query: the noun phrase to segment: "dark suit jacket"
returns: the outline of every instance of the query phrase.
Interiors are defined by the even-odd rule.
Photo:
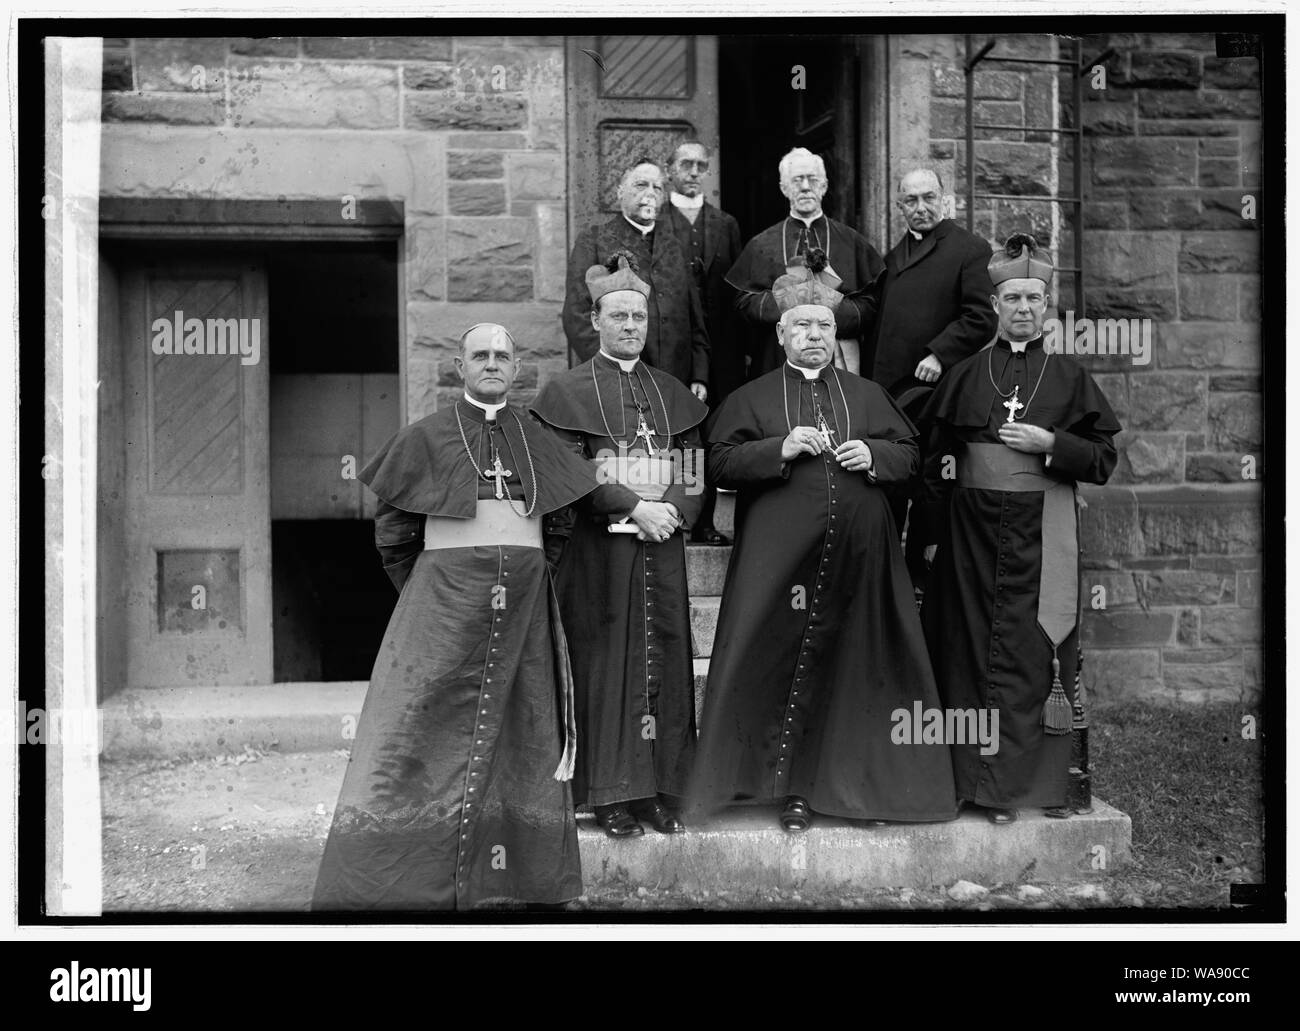
[[[686,383],[709,381],[710,346],[702,306],[685,258],[670,226],[660,220],[651,236],[650,244],[620,213],[607,222],[581,231],[578,235],[568,261],[565,300],[562,316],[564,332],[579,361],[588,361],[599,350],[599,335],[590,322],[592,304],[584,276],[589,266],[606,263],[613,253],[623,249],[637,256],[637,275],[652,287],[648,300],[649,320],[642,360]]]
[[[993,288],[987,269],[992,250],[987,242],[945,218],[921,241],[912,240],[909,254],[907,233],[886,256],[884,272],[873,283],[870,293],[876,310],[874,327],[863,355],[862,371],[897,396],[904,390],[920,383],[912,374],[926,354],[934,354],[946,370],[994,339],[998,322],[989,300]]]
[[[724,278],[741,251],[742,243],[739,226],[735,218],[705,201],[696,225],[702,225],[703,237],[702,269],[698,270],[694,278],[701,300],[710,342],[710,358],[709,405],[714,407],[745,380],[745,351],[742,337],[736,326],[737,317],[733,306],[735,291]],[[689,264],[691,258],[689,243],[693,226],[685,216],[669,202],[667,224],[671,226]]]

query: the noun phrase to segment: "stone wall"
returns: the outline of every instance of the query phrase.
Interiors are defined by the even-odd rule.
[[[513,331],[525,357],[518,399],[527,402],[544,376],[567,365],[559,319],[566,261],[564,71],[562,36],[229,39],[106,39],[103,105],[105,195],[222,198],[342,198],[403,200],[406,213],[404,246],[407,418],[414,420],[434,410],[440,398],[460,394],[451,361],[460,331],[477,320],[501,321]]]
[[[1084,39],[1086,57],[1114,48],[1101,89],[1084,80],[1084,253],[1086,314],[1092,318],[1151,319],[1154,355],[1144,366],[1123,355],[1085,358],[1123,423],[1118,467],[1107,488],[1084,490],[1086,681],[1095,693],[1189,701],[1253,698],[1261,688],[1262,476],[1263,472],[1259,220],[1263,199],[1260,183],[1260,93],[1256,58],[1217,59],[1212,34],[1117,33]],[[1068,140],[1054,152],[1049,138],[1007,131],[977,133],[976,191],[1069,195],[1074,179]],[[965,46],[962,37],[918,37],[930,58],[930,157],[958,192],[964,191]],[[1053,124],[1048,98],[1059,99],[1061,126],[1076,125],[1070,94],[1041,69],[989,64],[975,74],[975,121],[1011,124]],[[1072,218],[1052,222],[1051,206],[1039,202],[976,201],[975,231],[995,241],[1020,228],[1052,242],[1062,264],[1072,257]],[[1054,43],[1044,36],[999,37],[996,54],[1053,57]],[[1069,281],[1058,284],[1061,310],[1075,306]],[[964,220],[965,200],[958,198],[958,218]]]

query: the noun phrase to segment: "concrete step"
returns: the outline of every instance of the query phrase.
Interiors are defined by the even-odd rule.
[[[1013,825],[994,826],[979,812],[965,812],[953,822],[932,824],[893,824],[882,827],[816,817],[808,832],[790,836],[777,825],[775,807],[735,808],[681,835],[665,836],[648,829],[642,838],[613,840],[598,829],[591,814],[578,813],[583,877],[588,887],[616,882],[693,892],[780,889],[825,890],[936,886],[964,879],[986,886],[1019,880],[1064,881],[1095,877],[1099,869],[1110,870],[1130,860],[1131,824],[1129,816],[1094,798],[1094,812],[1061,820],[1048,818],[1038,810],[1025,810]]]
[[[715,638],[721,601],[721,597],[691,597],[690,608],[692,639],[696,650],[696,657],[706,658],[711,656]]]
[[[686,550],[687,564],[688,593],[691,598],[722,595],[726,573],[732,550],[731,546],[688,545]]]

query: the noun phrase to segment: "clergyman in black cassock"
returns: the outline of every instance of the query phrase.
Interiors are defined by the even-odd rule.
[[[793,149],[780,162],[781,189],[790,201],[790,214],[749,241],[725,279],[737,291],[735,306],[750,329],[751,362],[748,374],[752,380],[782,365],[786,359],[773,332],[781,313],[772,293],[773,282],[792,267],[801,265],[806,254],[816,250],[825,255],[829,272],[839,279],[841,296],[834,311],[839,344],[835,364],[856,373],[861,372],[859,340],[869,331],[874,308],[867,291],[884,266],[879,254],[858,231],[825,215],[820,206],[828,184],[823,160],[802,147]]]
[[[1078,667],[1079,565],[1076,483],[1105,484],[1118,458],[1112,438],[1121,429],[1105,397],[1078,359],[1044,350],[1042,330],[1052,272],[1050,258],[1026,235],[1015,235],[989,260],[1000,333],[995,343],[949,370],[922,415],[922,424],[931,427],[925,477],[927,523],[936,530],[937,551],[922,614],[938,686],[946,706],[998,711],[999,741],[995,755],[969,745],[953,746],[958,798],[984,807],[995,824],[1014,821],[1017,807],[1038,805],[1054,811],[1065,805]]]
[[[708,680],[690,812],[711,811],[738,799],[782,803],[781,825],[790,832],[806,829],[814,814],[888,821],[950,820],[956,813],[949,751],[941,742],[895,741],[896,713],[937,708],[938,697],[889,506],[881,486],[911,476],[919,460],[914,428],[881,386],[829,365],[835,343],[834,290],[821,289],[812,270],[778,279],[775,292],[785,314],[779,327],[787,364],[733,392],[710,423],[707,474],[714,483],[737,490],[737,542],[726,578]]]
[[[557,587],[573,667],[579,740],[574,792],[577,804],[590,803],[605,833],[618,837],[644,833],[637,818],[649,819],[664,834],[685,829],[674,808],[686,788],[695,745],[694,684],[684,537],[701,510],[703,485],[700,427],[707,407],[671,376],[640,361],[649,288],[620,257],[616,273],[596,265],[587,273],[601,339],[601,350],[585,363],[548,380],[531,409],[571,450],[598,465],[601,486],[572,512],[570,537],[558,560]],[[608,511],[630,519],[613,531]],[[561,519],[551,528],[565,533]]]
[[[500,326],[478,325],[466,332],[458,365],[466,382],[466,397],[397,432],[366,465],[358,477],[380,497],[374,532],[387,574],[401,592],[377,656],[317,878],[312,908],[325,911],[466,909],[491,898],[555,904],[581,896],[582,884],[570,783],[576,739],[568,658],[543,550],[541,517],[590,493],[597,484],[591,468],[504,399],[516,369],[511,336]]]

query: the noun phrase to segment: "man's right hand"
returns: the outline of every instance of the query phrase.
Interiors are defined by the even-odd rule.
[[[638,527],[644,539],[652,541],[664,541],[669,539],[678,525],[678,520],[670,506],[664,503],[644,500],[639,502],[629,516]]]
[[[781,451],[782,461],[788,462],[802,454],[818,455],[826,448],[826,444],[818,430],[810,426],[796,426],[783,441]]]

